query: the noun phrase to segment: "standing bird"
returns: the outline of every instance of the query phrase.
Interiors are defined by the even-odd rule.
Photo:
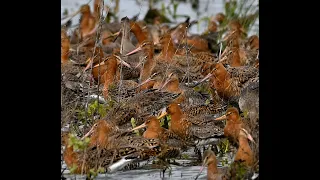
[[[204,152],[203,159],[203,163],[201,168],[199,174],[203,171],[205,166],[208,166],[207,171],[207,180],[225,180],[227,179],[225,175],[219,172],[218,168],[217,167],[217,161],[216,156],[213,151],[209,150],[207,150]]]
[[[246,131],[245,128],[245,126],[239,114],[239,112],[237,108],[234,107],[228,108],[225,115],[224,115],[215,119],[216,120],[226,120],[226,124],[224,128],[224,134],[231,142],[235,142],[237,145],[239,138],[239,134],[241,130]],[[248,132],[248,137],[250,141],[254,141],[251,135]]]
[[[210,78],[211,86],[212,89],[215,89],[220,98],[226,101],[238,101],[241,91],[241,89],[245,88],[248,84],[253,78],[257,78],[259,75],[259,69],[258,69],[254,67],[247,66],[235,67],[231,67],[225,68],[222,63],[218,63],[216,64],[215,64],[213,69],[204,79],[200,80],[203,81],[206,79]]]

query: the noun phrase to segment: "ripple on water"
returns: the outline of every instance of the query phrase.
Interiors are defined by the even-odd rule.
[[[130,179],[139,180],[144,180],[148,179],[157,180],[163,179],[161,180],[172,179],[181,179],[190,180],[195,179],[195,178],[199,171],[201,167],[202,166],[195,166],[183,167],[179,166],[171,165],[172,169],[170,178],[168,169],[165,173],[165,177],[164,178],[160,177],[160,172],[162,172],[158,169],[146,170],[143,169],[126,171],[119,171],[115,173],[111,174],[99,174],[96,179],[97,180],[107,179],[110,180],[132,180]],[[74,179],[85,180],[85,176],[75,175],[63,175],[68,179]],[[198,178],[199,180],[203,179],[202,180],[206,179],[206,167]]]

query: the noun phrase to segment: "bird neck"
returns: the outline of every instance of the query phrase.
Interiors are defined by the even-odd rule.
[[[110,131],[110,127],[105,123],[103,123],[98,125],[100,126],[97,130],[97,134],[96,132],[94,136],[92,136],[96,142],[97,144],[95,145],[100,145],[100,147],[105,147],[107,144]]]
[[[151,76],[152,70],[154,65],[153,56],[153,51],[151,54],[149,51],[149,54],[141,72],[140,78],[141,76],[141,81],[143,81],[147,79],[147,78]]]
[[[165,91],[166,91],[174,93],[180,93],[181,91],[180,86],[179,88],[179,83],[178,79],[176,79],[171,81],[164,87]]]
[[[179,136],[183,138],[186,136],[186,132],[184,126],[184,122],[182,120],[182,113],[179,109],[177,112],[176,110],[174,114],[173,112],[171,115],[171,124],[169,128],[169,129],[175,133]]]
[[[99,17],[101,13],[100,11],[101,7],[99,7],[103,4],[101,4],[101,0],[95,0],[94,3],[94,10],[95,18],[98,19],[99,19]]]
[[[138,41],[138,45],[142,44],[143,41],[147,40],[147,36],[146,35],[142,30],[140,26],[135,22],[130,22],[131,30],[131,31],[136,37]]]
[[[182,117],[182,113],[180,109],[177,110],[173,113],[169,115],[171,115],[171,119],[174,121],[180,121]]]
[[[169,39],[167,43],[166,41],[163,45],[162,55],[165,59],[169,59],[171,60],[174,55],[176,51],[176,49],[173,44],[171,39]]]
[[[145,133],[148,134],[152,134],[154,136],[156,137],[147,137],[150,138],[159,138],[159,134],[160,135],[162,131],[162,126],[161,128],[160,124],[154,124],[150,126],[149,125]]]
[[[115,57],[111,57],[110,59],[106,61],[107,68],[108,68],[106,72],[105,72],[103,76],[104,76],[104,92],[107,92],[109,88],[109,87],[114,81],[116,77],[117,71],[117,59],[116,61]]]
[[[150,81],[142,85],[139,89],[141,91],[142,91],[153,88],[153,87],[155,83],[155,81]]]
[[[209,172],[213,174],[217,174],[218,172],[217,165],[214,163],[209,163],[208,166],[208,171],[207,169],[208,173],[209,173]]]
[[[68,60],[69,55],[70,43],[68,39],[66,38],[62,40],[62,44],[61,55],[61,59],[63,63],[66,63]]]
[[[240,135],[239,138],[239,147],[246,148],[246,149],[250,149],[251,151],[251,149],[249,145],[248,138],[246,136]]]
[[[231,67],[237,67],[241,66],[239,51],[239,48],[233,48],[233,52],[231,62],[230,66],[231,64]]]
[[[226,122],[229,123],[227,122],[234,124],[241,124],[242,122],[240,118],[241,117],[237,117],[235,118],[231,118]]]
[[[84,12],[83,14],[82,12],[81,22],[80,23],[80,27],[83,28],[88,25],[90,17],[91,17],[91,13],[89,12]]]

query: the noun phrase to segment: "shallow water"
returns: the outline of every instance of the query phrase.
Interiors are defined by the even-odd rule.
[[[181,165],[180,166],[174,165],[170,165],[171,171],[168,168],[165,173],[164,178],[161,176],[163,176],[160,169],[155,169],[151,167],[152,160],[141,162],[139,168],[132,170],[120,170],[114,173],[110,174],[99,174],[96,178],[96,180],[108,179],[113,180],[127,180],[131,179],[140,180],[151,179],[156,180],[160,179],[164,180],[169,179],[180,179],[191,180],[195,179],[199,172],[201,167],[200,165],[195,166],[191,166],[190,163],[194,162],[197,158],[194,153],[194,149],[191,148],[187,151],[181,153],[188,155],[188,159],[180,159],[174,160]],[[85,180],[85,176],[78,175],[74,175],[70,174],[69,170],[66,169],[63,174],[64,177],[70,180],[73,179]],[[198,178],[200,180],[206,180],[207,168],[206,166]],[[228,153],[222,158],[228,160],[228,162],[231,162],[232,154]],[[221,157],[217,157],[218,161],[218,168],[224,167],[221,163]],[[62,166],[62,169],[66,167],[65,162]]]
[[[128,170],[118,171],[112,174],[100,174],[95,178],[98,180],[106,179],[115,180],[127,180],[131,179],[140,180],[151,179],[156,180],[160,179],[164,180],[169,179],[184,179],[188,180],[189,179],[191,180],[195,179],[198,174],[201,167],[202,166],[181,166],[171,165],[171,172],[168,171],[170,170],[166,170],[164,179],[162,176],[163,176],[160,169],[147,169],[146,166],[143,166],[138,169],[134,170]],[[64,177],[71,180],[72,179],[85,179],[85,176],[77,175],[71,175],[68,170],[65,170],[64,175]],[[198,178],[199,180],[203,179],[202,180],[206,179],[206,173],[207,169],[205,166],[205,168],[201,174]],[[181,163],[184,161],[187,163],[191,161],[188,160],[176,160],[176,162]],[[171,173],[171,175],[168,174]],[[161,172],[161,177],[160,175]]]
[[[172,167],[171,175],[169,178],[169,172],[166,172],[164,178],[160,177],[160,170],[156,169],[149,170],[145,170],[141,169],[141,170],[119,171],[115,173],[111,174],[104,174],[98,175],[97,180],[107,179],[110,180],[128,180],[132,179],[139,180],[144,180],[149,179],[158,180],[163,179],[161,180],[172,179],[177,179],[194,180],[199,171],[201,167],[199,166],[181,167],[172,165],[171,167]],[[71,180],[72,179],[81,179],[85,180],[85,176],[76,175],[65,175],[65,177]],[[205,180],[206,178],[206,168],[198,178],[200,180]]]

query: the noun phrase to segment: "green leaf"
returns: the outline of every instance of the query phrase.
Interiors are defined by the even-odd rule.
[[[90,171],[89,171],[91,175],[93,175],[95,177],[99,174],[94,170],[96,169],[90,169]]]
[[[63,15],[66,16],[68,15],[68,9],[64,9]]]
[[[206,99],[205,104],[206,105],[210,104],[210,99]]]
[[[173,4],[173,18],[176,19],[176,15],[178,4],[179,3],[175,2]]]
[[[84,140],[85,143],[88,144],[90,143],[90,138],[88,137],[87,136]]]
[[[244,110],[243,113],[244,118],[247,118],[248,116],[248,110]]]
[[[161,7],[161,15],[163,15],[164,16],[166,11],[165,4],[166,3],[162,2]]]
[[[193,88],[195,91],[199,92],[201,89],[201,87],[197,86]]]
[[[184,159],[188,159],[189,157],[189,155],[187,154],[182,154],[182,158]]]
[[[161,118],[160,121],[160,126],[163,127],[165,122],[164,123],[164,118]]]
[[[229,145],[229,141],[227,140],[226,139],[226,144],[224,153],[226,153],[228,150]]]
[[[74,163],[70,169],[70,173],[74,173],[74,171],[79,167],[75,164]]]
[[[131,121],[132,128],[135,128],[136,126],[136,122],[134,118],[132,116]],[[136,136],[140,136],[140,134],[139,130],[137,130],[133,131],[138,135]]]
[[[132,116],[131,121],[132,128],[135,128],[136,127],[136,123],[134,118]]]
[[[68,142],[68,147],[72,147],[73,146],[73,142],[69,137]]]
[[[79,145],[78,144],[74,144],[73,147],[74,151],[80,150],[79,149]]]
[[[97,171],[99,173],[105,173],[105,168],[101,167],[99,167]]]
[[[78,144],[79,147],[83,147],[84,146],[84,142],[83,141],[79,141]]]

